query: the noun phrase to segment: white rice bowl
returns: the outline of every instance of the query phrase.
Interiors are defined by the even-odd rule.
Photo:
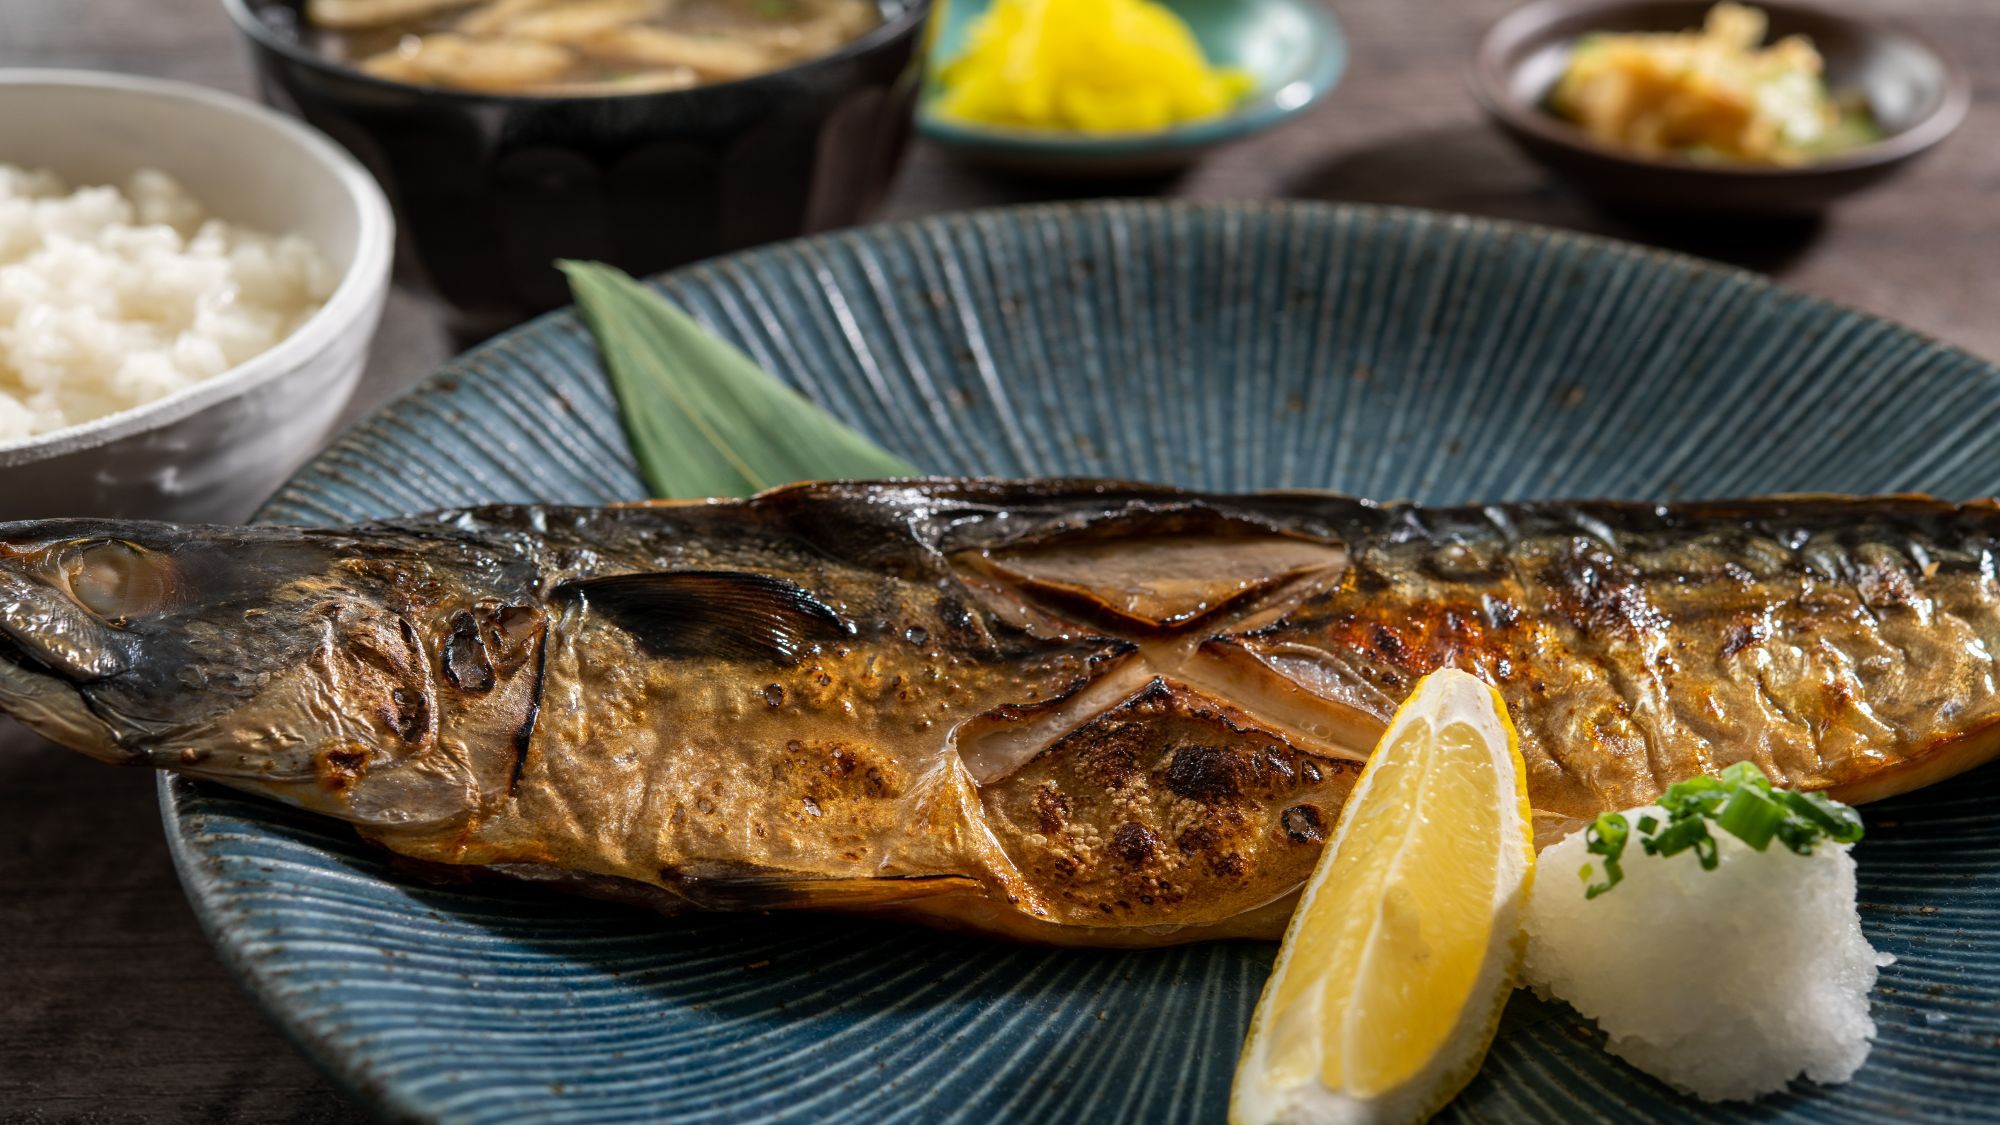
[[[155,401],[226,372],[283,341],[323,305],[340,279],[309,242],[298,235],[271,235],[211,219],[201,204],[166,173],[141,169],[120,187],[94,186],[73,189],[52,173],[0,165],[0,443],[44,435]]]
[[[1776,840],[1762,853],[1711,825],[1718,847],[1718,868],[1705,871],[1692,851],[1665,858],[1645,854],[1635,825],[1643,814],[1667,823],[1667,813],[1652,806],[1626,813],[1635,830],[1622,858],[1624,880],[1595,899],[1587,899],[1579,870],[1589,863],[1594,882],[1604,875],[1581,830],[1542,851],[1526,919],[1529,937],[1522,979],[1542,994],[1559,997],[1599,1024],[1613,1053],[1676,1087],[1710,1100],[1745,1100],[1784,1088],[1795,1076],[1826,1084],[1847,1081],[1863,1063],[1876,1033],[1867,998],[1887,957],[1879,956],[1862,934],[1856,909],[1855,864],[1849,847],[1821,839],[1810,856],[1798,856]]]

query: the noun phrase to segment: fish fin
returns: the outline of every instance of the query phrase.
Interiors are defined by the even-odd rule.
[[[848,629],[837,613],[804,588],[783,579],[757,573],[726,571],[643,572],[566,583],[557,593],[581,597],[585,605],[632,634],[648,652],[660,657],[690,659],[718,657],[794,664],[815,642],[838,640],[848,635]]]
[[[960,874],[869,877],[782,876],[761,874],[712,876],[663,871],[671,889],[703,910],[852,909],[880,906],[980,889],[978,880]]]

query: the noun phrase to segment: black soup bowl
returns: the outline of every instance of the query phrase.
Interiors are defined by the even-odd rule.
[[[472,93],[382,81],[314,51],[298,0],[222,0],[250,46],[265,100],[302,118],[349,148],[379,179],[399,218],[398,273],[403,280],[444,300],[461,335],[481,337],[569,301],[568,289],[553,263],[563,258],[600,259],[640,276],[743,247],[856,223],[879,205],[908,145],[921,78],[921,39],[929,0],[882,0],[884,23],[832,54],[747,79],[658,93],[545,96]]]

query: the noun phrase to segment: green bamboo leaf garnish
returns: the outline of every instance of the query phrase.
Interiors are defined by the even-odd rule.
[[[1710,823],[1761,852],[1775,839],[1797,854],[1809,854],[1821,838],[1848,845],[1862,839],[1863,824],[1856,810],[1820,794],[1775,789],[1760,767],[1748,761],[1729,766],[1717,777],[1696,777],[1670,786],[1658,803],[1669,815],[1665,825],[1650,814],[1639,818],[1639,842],[1648,855],[1668,857],[1692,850],[1703,868],[1713,870],[1719,863],[1718,845],[1710,830]],[[1624,878],[1620,861],[1631,834],[1622,813],[1601,814],[1586,830],[1586,851],[1599,857],[1606,879],[1592,884],[1593,866],[1585,864],[1580,873],[1587,885],[1586,898],[1594,898],[1618,884]]]
[[[711,334],[691,317],[620,270],[597,263],[563,262],[581,313],[596,339],[617,398],[629,440],[652,495],[662,498],[740,497],[799,480],[917,476],[916,468],[860,435],[762,369],[740,351]]]

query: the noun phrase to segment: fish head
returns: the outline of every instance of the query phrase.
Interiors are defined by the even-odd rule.
[[[356,532],[318,532],[286,528],[212,528],[95,520],[0,524],[0,709],[63,745],[109,762],[166,768],[256,791],[370,826],[415,826],[463,819],[512,780],[514,745],[533,726],[544,620],[530,564],[497,546],[442,530],[427,536],[387,528]]]

